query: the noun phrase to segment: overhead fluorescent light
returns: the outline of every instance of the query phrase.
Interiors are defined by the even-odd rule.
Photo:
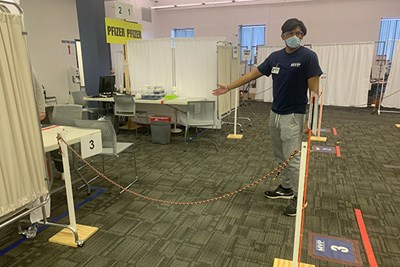
[[[179,4],[173,5],[157,6],[151,7],[149,8],[155,10],[160,9],[169,9],[174,8],[191,7],[204,5],[204,3],[190,3],[188,4]]]
[[[212,5],[227,4],[231,4],[234,2],[232,1],[216,1],[214,2],[208,2],[203,4],[208,5]]]
[[[204,3],[191,3],[189,4],[177,4],[176,7],[184,7],[199,6],[206,4]]]
[[[206,6],[213,6],[229,4],[234,5],[236,4],[256,2],[268,4],[277,3],[303,2],[312,1],[314,0],[224,0],[226,1],[202,2],[195,3],[181,4],[170,5],[160,6],[154,6],[149,8],[154,10],[163,9],[183,8],[187,7]]]
[[[163,9],[172,8],[176,6],[174,5],[167,5],[163,6],[158,6],[150,7],[150,9]]]
[[[256,2],[260,0],[234,0],[236,1],[232,1],[237,3],[248,2]]]

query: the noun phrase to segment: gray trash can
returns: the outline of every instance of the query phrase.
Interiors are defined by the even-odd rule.
[[[171,122],[154,121],[150,123],[151,129],[152,142],[158,144],[166,144],[170,143],[171,127]]]

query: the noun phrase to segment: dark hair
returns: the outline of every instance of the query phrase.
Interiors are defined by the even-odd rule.
[[[287,32],[289,32],[296,28],[298,26],[300,27],[302,32],[303,32],[305,36],[307,32],[307,30],[304,24],[304,23],[296,18],[292,18],[285,21],[281,28],[283,34]]]

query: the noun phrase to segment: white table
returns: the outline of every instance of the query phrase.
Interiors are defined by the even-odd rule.
[[[171,99],[150,100],[144,99],[135,99],[135,103],[140,107],[141,111],[154,112],[153,114],[167,115],[167,114],[175,117],[175,126],[171,131],[177,133],[181,131],[175,127],[178,121],[178,111],[181,111],[182,113],[186,113],[186,110],[183,110],[177,107],[180,106],[185,109],[189,101],[204,101],[208,99],[205,97],[177,97],[179,98]],[[86,101],[91,101],[107,103],[114,102],[113,97],[84,97],[83,100]],[[186,120],[186,115],[179,116],[180,123],[184,125]],[[173,113],[172,114],[164,109],[160,108],[163,106],[167,106],[173,109]]]
[[[144,99],[139,99],[135,98],[135,103],[140,104],[149,104],[164,105],[162,104],[171,105],[187,105],[188,101],[203,101],[207,99],[204,97],[177,97],[179,98],[171,99],[150,100]],[[114,101],[113,97],[88,97],[90,96],[82,98],[85,101],[108,102],[114,102]]]
[[[46,127],[42,128],[42,136],[44,147],[45,153],[53,150],[58,149],[59,146],[57,140],[57,134],[65,130],[67,134],[66,135],[66,140],[68,144],[75,144],[80,142],[82,137],[88,136],[94,134],[101,132],[99,129],[83,129],[74,127],[53,125],[53,126]]]

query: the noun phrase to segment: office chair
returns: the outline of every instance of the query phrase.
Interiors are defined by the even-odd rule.
[[[206,127],[214,127],[216,124],[216,117],[215,112],[216,108],[215,105],[215,101],[188,101],[187,108],[187,122],[185,126],[185,145],[187,145],[189,141],[194,141],[193,138],[187,138],[188,129],[191,127]],[[217,146],[215,142],[211,142],[215,147],[218,152]]]
[[[64,104],[54,105],[52,113],[49,119],[51,124],[63,126],[75,126],[74,120],[78,119],[81,120],[82,118],[82,105]],[[90,194],[90,187],[88,181],[80,174],[79,170],[83,168],[85,165],[78,167],[76,164],[76,159],[74,154],[72,154],[73,159],[72,161],[73,165],[73,169],[77,172],[78,176],[82,179],[84,183],[87,188],[87,193]],[[57,170],[63,173],[62,160],[59,154],[58,156],[58,151],[51,151],[50,153],[52,157]]]
[[[117,116],[125,116],[129,117],[132,116],[136,116],[136,107],[134,99],[134,97],[130,95],[115,95],[113,96],[115,105],[114,110],[114,115]]]
[[[121,152],[128,152],[127,149],[134,146],[134,143],[117,142],[117,137],[112,122],[108,120],[101,120],[103,121],[95,120],[74,120],[75,126],[80,128],[99,129],[101,130],[102,140],[102,153],[99,154],[102,156],[102,169],[103,175],[105,170],[105,165],[104,156],[109,156],[120,157]],[[120,191],[120,195],[125,191],[134,183],[139,180],[137,173],[136,160],[135,152],[134,150],[130,152],[133,154],[133,159],[135,170],[135,179],[127,185],[124,189]],[[89,183],[95,180],[98,177],[96,177],[89,181]],[[118,177],[120,176],[119,167],[118,172]]]
[[[250,95],[250,91],[251,83],[248,83],[241,87],[240,86],[239,93],[239,106],[246,106],[251,104],[246,101],[251,99],[249,95]]]
[[[53,106],[57,104],[58,104],[57,98],[54,96],[47,96],[46,90],[45,89],[43,85],[42,85],[45,101],[46,108],[47,107]]]
[[[239,113],[241,105],[242,106],[246,106],[249,111],[248,105],[251,105],[246,102],[245,97],[246,99],[245,95],[247,94],[247,99],[251,99],[249,97],[250,83],[241,88],[239,91],[239,104],[237,108],[237,112]],[[249,124],[249,126],[252,126],[252,122],[250,118],[246,117],[238,116],[237,119],[236,125],[240,127],[239,128],[240,132],[243,132],[243,128],[242,124],[237,121],[239,120],[247,120]],[[234,120],[234,116],[231,116],[232,110],[222,117],[230,120]],[[227,124],[230,125],[235,125],[235,123],[231,121],[228,121],[224,120],[226,121],[221,121],[221,125]]]
[[[74,120],[77,119],[82,119],[82,106],[80,105],[66,104],[58,104],[53,107],[53,111],[51,115],[50,120],[51,124],[65,126],[74,126]]]
[[[99,114],[99,108],[89,108],[88,105],[87,101],[84,100],[84,97],[87,97],[87,95],[86,91],[73,91],[75,92],[71,92],[74,102],[74,104],[82,105],[83,108],[82,111],[83,114],[85,119],[97,119]]]
[[[147,112],[140,111],[136,112],[136,105],[134,97],[130,95],[115,95],[113,96],[115,105],[114,108],[114,116],[118,118],[121,117],[128,117],[133,118],[131,117],[137,118],[137,114],[145,114],[146,119],[146,123],[148,123],[147,116]],[[128,121],[128,131],[131,125],[131,121]],[[136,136],[137,134],[137,128],[138,130],[137,124],[135,128],[136,132]]]

